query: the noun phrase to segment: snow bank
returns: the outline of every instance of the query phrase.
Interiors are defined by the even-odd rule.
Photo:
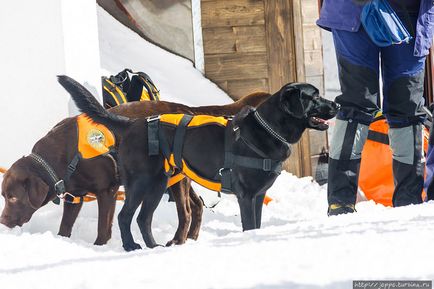
[[[357,204],[357,214],[326,218],[326,187],[320,186],[309,178],[300,179],[288,173],[283,173],[268,193],[274,200],[264,208],[263,229],[242,233],[238,213],[238,206],[233,196],[225,195],[214,210],[205,209],[204,222],[198,242],[189,240],[185,245],[167,248],[145,249],[130,253],[122,252],[117,221],[114,225],[114,236],[107,246],[98,247],[91,245],[96,236],[97,218],[97,208],[95,203],[85,203],[70,240],[55,235],[60,222],[61,208],[50,204],[38,211],[28,224],[12,230],[0,226],[0,278],[1,288],[58,288],[59,284],[65,289],[104,288],[268,288],[351,288],[352,279],[433,279],[434,273],[431,264],[434,257],[434,252],[431,248],[434,241],[434,203],[391,209],[368,201]],[[177,225],[175,205],[163,199],[155,214],[153,226],[156,240],[163,244],[172,237]],[[143,245],[137,225],[133,224],[132,228],[134,236]],[[5,203],[1,197],[0,208]],[[122,205],[118,202],[117,213]]]

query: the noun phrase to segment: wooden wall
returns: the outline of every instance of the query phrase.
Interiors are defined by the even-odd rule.
[[[320,34],[314,27],[314,23],[318,8],[316,0],[202,0],[202,22],[205,63],[205,74],[235,99],[256,91],[267,91],[271,93],[275,92],[288,82],[311,80],[315,85],[322,85],[322,67],[317,66],[321,61]],[[286,169],[299,176],[311,175],[311,155],[310,134],[306,132],[299,144],[295,145],[291,156],[285,165]]]

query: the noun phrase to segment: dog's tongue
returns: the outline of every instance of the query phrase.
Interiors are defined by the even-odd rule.
[[[324,124],[327,124],[329,126],[334,126],[335,125],[335,121],[332,119],[328,119],[330,120],[324,120]]]

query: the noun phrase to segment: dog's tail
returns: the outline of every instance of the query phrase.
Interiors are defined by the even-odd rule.
[[[86,88],[79,83],[73,79],[65,75],[57,75],[58,81],[68,92],[71,96],[74,102],[82,113],[84,113],[94,121],[101,124],[105,125],[111,129],[118,130],[123,130],[128,127],[132,123],[131,119],[108,112],[95,98]]]

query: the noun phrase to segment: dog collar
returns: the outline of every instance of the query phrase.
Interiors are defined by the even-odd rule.
[[[54,170],[42,157],[35,153],[31,153],[29,156],[32,160],[41,166],[48,174],[50,178],[53,183],[53,186],[55,191],[58,196],[64,194],[65,192],[65,185],[63,180],[58,178],[58,177]]]
[[[53,187],[57,197],[53,202],[56,204],[60,204],[60,198],[67,202],[71,203],[75,203],[74,198],[76,197],[71,194],[66,192],[65,182],[67,182],[76,169],[77,166],[80,159],[80,154],[76,154],[67,167],[67,171],[65,177],[62,179],[59,178],[52,167],[39,155],[35,153],[30,153],[29,158],[42,167],[47,173],[53,184]]]
[[[260,115],[257,110],[254,110],[254,116],[255,118],[262,127],[271,135],[278,140],[285,144],[289,145],[288,141],[278,133],[274,130],[271,127]]]

